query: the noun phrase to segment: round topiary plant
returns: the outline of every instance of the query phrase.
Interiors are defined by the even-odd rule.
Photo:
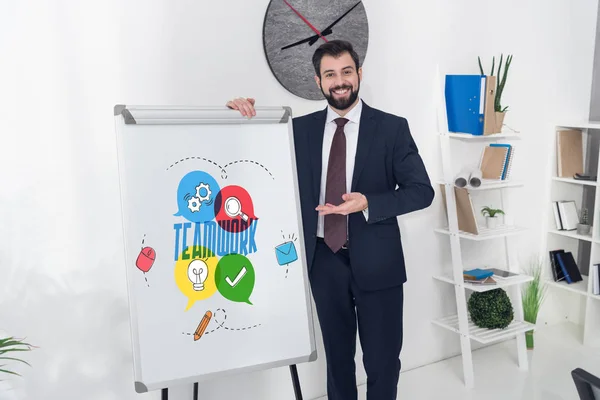
[[[493,329],[504,329],[511,323],[514,317],[513,307],[507,294],[502,288],[492,290],[483,292],[474,292],[470,297],[468,303],[468,310],[470,314],[472,322],[479,327]]]

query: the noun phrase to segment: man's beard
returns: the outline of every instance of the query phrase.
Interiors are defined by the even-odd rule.
[[[357,99],[360,86],[360,82],[356,91],[352,90],[352,85],[343,85],[329,88],[329,95],[324,92],[322,88],[321,89],[322,92],[330,106],[340,110],[344,110],[350,107]],[[332,92],[340,89],[349,89],[350,93],[347,98],[343,98],[339,99],[335,98]]]

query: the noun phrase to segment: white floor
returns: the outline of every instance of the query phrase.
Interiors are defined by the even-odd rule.
[[[399,384],[398,399],[411,399],[480,400],[579,400],[570,373],[575,368],[580,367],[600,377],[600,348],[590,348],[582,346],[580,329],[574,324],[567,322],[556,326],[539,328],[535,335],[535,349],[529,351],[529,371],[519,370],[517,363],[516,345],[514,340],[504,342],[478,350],[473,353],[473,360],[475,371],[475,388],[469,390],[465,388],[462,378],[462,361],[460,356],[401,373]],[[366,386],[359,386],[359,400],[366,400]]]

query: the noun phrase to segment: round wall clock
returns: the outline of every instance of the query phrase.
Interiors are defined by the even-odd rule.
[[[275,77],[288,91],[302,98],[321,101],[324,97],[314,80],[315,71],[312,62],[313,53],[321,44],[333,39],[342,39],[350,42],[359,56],[361,66],[367,53],[368,41],[368,21],[362,1],[350,0],[271,0],[266,12],[263,29],[263,44],[267,61]]]

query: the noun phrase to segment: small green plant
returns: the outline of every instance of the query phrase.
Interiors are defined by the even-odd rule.
[[[546,287],[542,279],[542,269],[544,264],[541,257],[536,257],[530,262],[524,272],[528,275],[533,277],[533,280],[524,285],[522,289],[522,301],[524,317],[524,320],[533,324],[536,323],[538,314],[546,295]],[[534,346],[533,330],[526,332],[526,343],[528,349],[532,349]]]
[[[30,366],[28,362],[19,358],[6,356],[7,354],[17,352],[30,351],[34,346],[24,342],[23,340],[12,337],[8,337],[6,338],[0,339],[0,360],[5,360],[18,361],[26,364]],[[5,364],[0,364],[0,372],[5,373],[21,376],[17,372],[5,369]]]
[[[495,95],[494,108],[496,112],[505,112],[508,108],[508,106],[504,107],[501,106],[501,97],[504,89],[509,68],[512,61],[513,56],[509,55],[507,56],[504,68],[504,73],[502,76],[502,70],[503,54],[501,54],[497,75],[498,75],[497,84]],[[480,57],[478,56],[479,67],[480,69],[481,75],[485,75],[484,71],[482,66]],[[494,76],[495,58],[494,56],[493,59],[492,66],[490,76]]]
[[[488,206],[484,206],[486,207],[482,207],[481,212],[483,216],[488,216],[493,218],[494,217],[498,214],[500,214],[504,215],[504,214],[503,210],[499,209],[495,209]]]
[[[513,321],[514,315],[514,311],[510,300],[506,292],[503,289],[499,288],[488,291],[471,293],[468,303],[468,309],[473,323],[479,327],[491,329],[504,329]]]
[[[581,212],[581,214],[580,223],[584,225],[588,225],[588,212],[587,208],[583,208]]]

